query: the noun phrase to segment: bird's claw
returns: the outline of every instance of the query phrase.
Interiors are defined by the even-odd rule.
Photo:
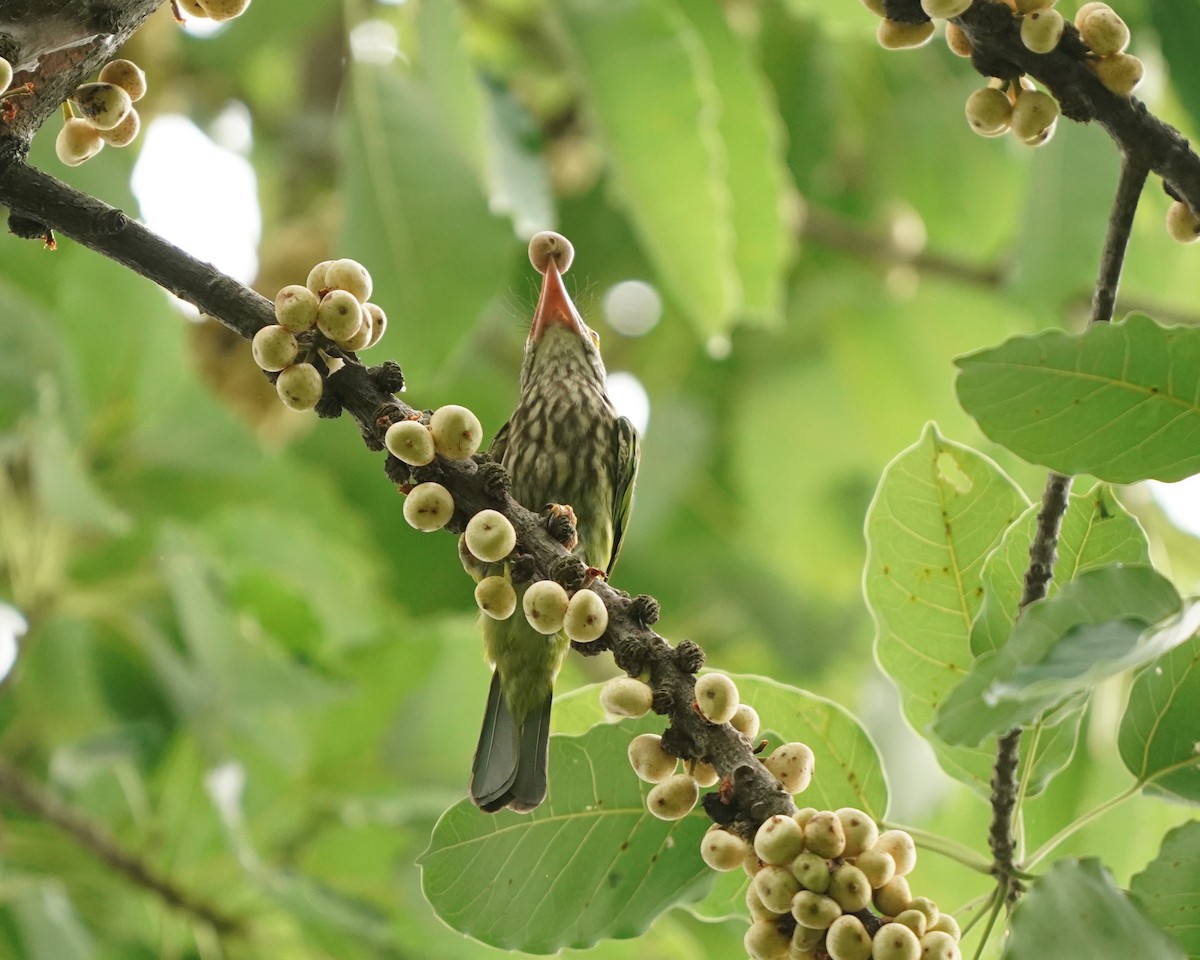
[[[572,507],[568,504],[562,504],[550,503],[543,509],[542,514],[548,531],[552,537],[566,547],[569,551],[574,550],[578,542],[577,527],[577,517]]]

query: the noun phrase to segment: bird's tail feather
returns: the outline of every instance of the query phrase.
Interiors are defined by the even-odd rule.
[[[537,807],[545,797],[547,785],[547,759],[551,697],[549,693],[541,706],[534,709],[519,727],[504,700],[498,672],[494,671],[480,736],[473,763],[470,793],[472,801],[485,812],[494,812],[508,806],[519,812],[527,812]]]

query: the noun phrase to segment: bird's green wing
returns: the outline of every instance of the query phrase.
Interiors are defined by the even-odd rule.
[[[509,431],[511,421],[506,421],[497,432],[488,448],[488,454],[498,463],[502,462],[507,448]]]
[[[618,558],[625,530],[631,513],[633,492],[640,459],[640,439],[632,423],[624,416],[615,421],[614,436],[613,534],[611,554],[606,567],[606,574],[610,574]]]

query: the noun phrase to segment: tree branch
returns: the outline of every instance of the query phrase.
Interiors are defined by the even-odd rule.
[[[0,759],[0,795],[29,815],[52,825],[69,836],[95,857],[133,884],[154,894],[171,907],[210,927],[221,936],[239,935],[245,932],[243,921],[219,910],[184,888],[146,861],[120,847],[101,826],[54,796],[40,783],[6,760]]]

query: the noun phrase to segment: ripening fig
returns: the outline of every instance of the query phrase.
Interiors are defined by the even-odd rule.
[[[927,926],[932,926],[940,917],[940,910],[934,901],[926,897],[916,897],[909,901],[906,910],[914,910],[923,914],[926,918]]]
[[[790,941],[789,936],[783,932],[778,921],[773,919],[757,920],[749,926],[744,936],[743,946],[750,960],[787,960]]]
[[[801,890],[792,898],[791,913],[798,923],[808,928],[824,930],[830,926],[842,913],[841,909],[834,900],[826,896],[807,890]]]
[[[504,576],[489,576],[480,580],[475,589],[474,596],[479,609],[490,618],[496,620],[505,620],[512,616],[516,607],[516,593],[510,581]]]
[[[811,749],[805,744],[798,742],[790,742],[781,745],[764,761],[764,765],[768,770],[784,787],[789,793],[795,795],[804,791],[811,783],[815,759]]]
[[[1010,119],[1011,128],[1015,136],[1023,142],[1032,145],[1043,143],[1048,137],[1047,132],[1052,130],[1056,123],[1059,113],[1058,103],[1050,94],[1039,90],[1022,90],[1016,99]]]
[[[911,892],[906,879],[902,876],[896,876],[875,891],[873,899],[874,904],[881,914],[894,917],[906,910],[911,899]]]
[[[1089,63],[1090,68],[1105,87],[1112,92],[1120,96],[1128,97],[1139,87],[1144,77],[1144,65],[1140,59],[1133,55],[1118,53]]]
[[[370,314],[365,309],[360,311],[360,324],[358,328],[350,337],[337,341],[337,345],[345,351],[356,353],[364,349],[370,341],[372,334]]]
[[[992,87],[985,87],[975,91],[967,97],[965,108],[965,113],[968,123],[975,132],[986,137],[998,136],[1009,130],[1013,107],[1008,97],[1002,90]]]
[[[952,914],[940,913],[936,921],[928,926],[927,932],[943,932],[951,936],[957,943],[961,938],[961,931],[958,923]]]
[[[406,521],[415,529],[425,532],[430,532],[441,529],[450,519],[454,511],[454,502],[451,494],[443,485],[433,482],[426,482],[415,485],[405,499],[403,513]]]
[[[1166,226],[1168,234],[1176,241],[1187,244],[1193,243],[1200,239],[1200,219],[1191,210],[1186,203],[1179,201],[1174,201],[1169,208],[1166,217]]]
[[[565,274],[570,268],[574,255],[573,245],[567,238],[553,231],[543,231],[534,235],[529,241],[528,252],[530,262],[537,271],[544,274],[548,268],[549,262],[553,260],[560,274]]]
[[[146,79],[144,71],[129,59],[116,59],[106,64],[101,70],[98,77],[99,81],[113,84],[125,90],[133,102],[140,100],[145,95],[147,88]]]
[[[947,23],[945,31],[945,37],[948,48],[957,56],[963,58],[971,58],[973,51],[970,41],[966,34],[960,27],[953,23]]]
[[[198,0],[208,17],[216,21],[226,21],[237,17],[244,13],[250,4],[251,0]]]
[[[720,779],[720,775],[714,766],[699,760],[688,760],[684,769],[696,780],[699,787],[704,788],[715,785]]]
[[[805,807],[799,809],[793,817],[802,828],[806,827],[809,821],[819,812],[816,808],[810,807]]]
[[[600,691],[600,700],[602,708],[609,714],[624,717],[640,717],[645,715],[652,706],[653,694],[649,685],[631,677],[623,676],[612,678],[604,683]]]
[[[742,865],[743,870],[747,877],[752,879],[760,871],[766,866],[757,856],[752,847],[748,851]]]
[[[194,17],[208,19],[208,14],[198,0],[179,0],[179,6],[190,15]]]
[[[647,795],[646,802],[649,812],[659,819],[666,820],[678,820],[690,813],[698,799],[699,793],[695,780],[685,774],[675,774],[654,786]]]
[[[331,290],[320,299],[317,315],[317,324],[322,333],[332,340],[337,341],[348,339],[358,330],[362,322],[362,308],[356,298],[345,290]]]
[[[829,858],[842,856],[845,844],[845,836],[840,819],[832,811],[818,811],[804,827],[805,849],[818,855]]]
[[[824,894],[828,891],[831,873],[828,861],[824,858],[814,853],[806,851],[798,855],[792,863],[791,868],[793,874],[804,888],[815,893]]]
[[[136,137],[140,129],[140,117],[138,111],[131,107],[124,118],[114,127],[108,130],[97,130],[98,134],[104,142],[111,146],[119,148],[129,145]]]
[[[1051,52],[1057,47],[1062,36],[1064,27],[1064,17],[1055,9],[1045,9],[1032,11],[1022,19],[1020,34],[1021,39],[1026,48],[1035,53],[1044,54]]]
[[[891,922],[881,926],[873,938],[873,960],[920,960],[922,949],[918,936],[910,927],[898,922]]]
[[[800,884],[787,867],[775,865],[766,865],[758,872],[752,881],[761,900],[768,909],[778,913],[787,912],[791,907],[793,899],[800,891]]]
[[[632,768],[639,779],[651,783],[658,783],[675,774],[679,759],[663,750],[661,736],[654,734],[643,734],[633,738],[628,749],[628,755]],[[732,869],[742,863],[748,845],[732,834],[725,834],[740,841],[741,845],[737,859],[732,867],[713,869]]]
[[[0,57],[0,93],[8,90],[12,83],[14,72],[11,63],[6,59]]]
[[[268,325],[258,330],[252,340],[252,355],[257,365],[263,370],[274,372],[281,371],[293,363],[298,351],[298,345],[294,333],[279,325]]]
[[[516,532],[511,522],[501,512],[491,509],[485,509],[473,515],[466,527],[465,538],[467,549],[482,562],[498,562],[508,556],[516,545]]]
[[[928,17],[940,19],[948,19],[959,16],[970,7],[972,0],[921,0],[921,8]]]
[[[384,444],[389,453],[405,463],[414,466],[423,466],[432,462],[435,452],[433,439],[427,427],[416,420],[403,420],[391,424],[384,435]]]
[[[66,121],[56,137],[55,145],[56,153],[60,161],[69,166],[77,166],[96,154],[105,145],[99,133],[91,123],[81,118],[73,118]]]
[[[310,363],[304,362],[291,365],[280,372],[276,382],[277,392],[284,404],[291,409],[301,411],[312,409],[319,401],[323,392],[323,382],[320,372]]]
[[[735,869],[741,865],[747,849],[747,844],[742,838],[722,828],[714,823],[701,840],[701,857],[711,869],[722,872],[727,872]]]
[[[864,874],[873,888],[878,889],[883,886],[895,876],[895,862],[890,855],[885,852],[873,848],[864,851],[855,858],[855,864]]]
[[[889,50],[915,48],[922,46],[931,39],[935,31],[935,26],[932,20],[921,23],[902,23],[885,18],[879,21],[877,29],[877,42],[884,48]]]
[[[896,875],[902,877],[911,872],[915,867],[917,859],[916,847],[911,835],[902,830],[889,830],[881,833],[872,848],[890,854],[896,865]]]
[[[774,919],[781,915],[768,910],[762,902],[754,888],[753,884],[746,884],[746,891],[745,900],[748,912],[752,922],[763,919]]]
[[[702,715],[712,723],[719,724],[728,722],[732,717],[740,702],[738,690],[733,680],[722,673],[707,673],[697,679],[695,685],[695,693],[696,701]]]
[[[369,273],[363,265],[352,259],[345,258],[332,261],[327,265],[324,279],[325,285],[330,288],[343,290],[352,294],[361,304],[369,300],[373,287],[372,280]]]
[[[925,913],[917,909],[908,908],[896,915],[894,921],[909,928],[919,940],[929,929],[929,920]]]
[[[869,11],[882,18],[886,16],[886,11],[882,0],[862,0],[863,4]]]
[[[294,333],[299,333],[309,330],[316,324],[318,309],[320,302],[317,296],[303,286],[294,284],[285,286],[277,293],[274,302],[275,317],[278,323]]]
[[[856,808],[844,807],[834,812],[841,822],[845,836],[845,845],[842,856],[849,858],[856,857],[865,850],[873,846],[878,836],[879,831],[873,819],[863,811]]]
[[[365,303],[362,305],[365,318],[369,316],[371,323],[371,338],[363,349],[369,349],[377,345],[386,331],[387,321],[385,312],[377,305],[372,303]]]
[[[433,413],[429,425],[438,453],[453,460],[470,458],[478,449],[482,440],[482,426],[474,413],[467,408],[459,405],[446,405],[439,408]]]
[[[777,865],[789,864],[804,850],[804,835],[802,829],[791,816],[779,814],[770,817],[761,824],[754,836],[754,848],[759,859],[768,864]]]
[[[328,267],[335,261],[329,260],[318,262],[311,270],[306,280],[306,287],[315,295],[319,298],[329,289],[326,280],[326,274]]]
[[[1121,53],[1127,48],[1131,38],[1129,29],[1121,17],[1110,7],[1103,7],[1091,11],[1079,26],[1080,37],[1096,56],[1103,58]]]
[[[1048,9],[1054,6],[1056,0],[1015,0],[1014,5],[1015,12],[1021,15],[1026,15],[1034,12]]]
[[[111,83],[94,82],[83,84],[76,88],[71,98],[75,103],[83,117],[99,130],[108,130],[118,125],[132,107],[132,100],[125,90]]]
[[[827,895],[834,899],[845,912],[852,912],[866,908],[872,901],[872,889],[864,874],[853,864],[843,862],[832,871]]]
[[[579,643],[590,643],[599,639],[607,631],[608,621],[608,612],[603,600],[595,591],[585,588],[576,591],[570,599],[564,621],[564,629],[570,639]]]
[[[870,960],[872,949],[872,939],[859,918],[845,913],[833,922],[828,929],[825,946],[831,960]]]
[[[1099,10],[1112,10],[1108,3],[1097,0],[1090,0],[1090,2],[1084,3],[1076,12],[1074,19],[1074,23],[1077,29],[1082,30],[1083,25],[1089,16],[1093,13]]]
[[[526,619],[537,632],[547,635],[555,634],[562,628],[563,620],[569,600],[565,589],[554,580],[539,580],[529,585],[525,592],[522,602]]]
[[[799,960],[818,960],[812,953],[804,957],[803,952],[810,952],[816,950],[826,935],[824,929],[816,929],[797,924],[793,932],[792,943],[793,950],[802,954]],[[789,960],[798,960],[793,954],[789,954]]]
[[[748,739],[753,740],[758,734],[760,727],[760,719],[753,707],[740,702],[729,722],[736,730]]]
[[[921,940],[922,951],[921,960],[961,960],[961,953],[955,939],[948,934],[940,931],[934,931],[926,934]]]

